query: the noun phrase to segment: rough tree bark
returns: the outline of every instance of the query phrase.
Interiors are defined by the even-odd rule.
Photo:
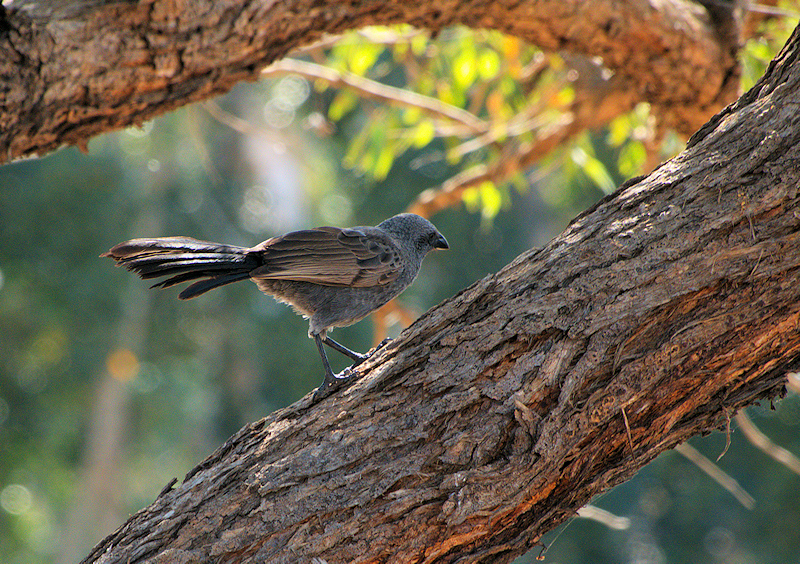
[[[20,157],[40,155],[64,145],[84,146],[93,135],[142,122],[179,106],[223,93],[242,80],[256,80],[263,67],[323,35],[376,24],[409,23],[432,30],[459,23],[475,28],[491,28],[514,34],[547,50],[565,50],[601,59],[617,75],[619,97],[647,101],[662,124],[689,135],[733,97],[738,86],[737,36],[726,12],[717,10],[716,16],[690,1],[543,0],[522,2],[514,0],[451,0],[431,2],[340,0],[291,0],[283,2],[156,0],[101,2],[94,0],[14,0],[7,9],[0,6],[0,163]]]
[[[584,213],[544,249],[528,251],[496,275],[489,276],[429,312],[360,368],[361,376],[352,387],[311,407],[307,399],[242,429],[221,448],[95,548],[85,562],[309,562],[316,556],[327,562],[509,562],[597,494],[628,478],[656,455],[698,433],[722,427],[740,407],[783,393],[785,373],[800,367],[800,203],[800,33],[797,29],[784,50],[752,90],[701,128],[684,152],[643,179],[629,183]]]

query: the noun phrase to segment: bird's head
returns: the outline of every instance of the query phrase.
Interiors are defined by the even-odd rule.
[[[379,228],[389,233],[399,240],[411,245],[417,253],[421,256],[434,249],[449,249],[449,245],[446,239],[430,221],[418,215],[410,213],[403,213],[394,216],[379,224]]]

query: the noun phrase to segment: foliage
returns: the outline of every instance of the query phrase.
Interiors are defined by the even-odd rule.
[[[525,151],[540,138],[561,127],[574,99],[573,72],[558,55],[548,54],[513,37],[490,31],[473,31],[461,28],[445,30],[434,39],[409,27],[375,28],[346,34],[328,49],[318,48],[307,55],[340,73],[351,73],[387,85],[412,91],[429,102],[423,106],[399,95],[389,104],[358,103],[358,89],[338,89],[328,107],[327,117],[336,123],[355,113],[359,120],[343,162],[347,167],[376,181],[383,181],[401,155],[425,153],[410,160],[414,170],[446,168],[453,172],[466,170],[478,163],[490,167]],[[583,147],[575,152],[562,146],[552,160],[562,162],[565,154],[576,155],[573,169],[549,171],[549,185],[570,186],[578,175],[589,190],[611,191],[622,177],[615,165],[610,172],[604,162],[595,158],[589,137],[584,135],[576,142]],[[511,203],[509,188],[526,189],[531,183],[522,170],[505,172],[464,190],[463,199],[469,209],[490,220]],[[643,159],[637,163],[628,146],[637,142],[633,132],[647,122],[620,121],[616,128],[616,143],[626,172],[640,173]],[[326,82],[316,81],[317,91],[329,88]]]
[[[786,42],[795,26],[795,21],[787,17],[777,17],[775,18],[768,18],[761,22],[754,36],[742,46],[740,58],[743,70],[742,77],[743,87],[747,89],[754,85],[759,78],[763,76],[768,64],[775,56]],[[782,2],[782,7],[791,10],[797,10],[797,2]],[[795,17],[798,12],[794,12]]]

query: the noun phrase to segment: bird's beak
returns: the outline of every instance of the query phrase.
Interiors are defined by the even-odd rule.
[[[439,236],[436,240],[434,246],[434,248],[441,249],[449,249],[449,245],[447,241],[443,235],[439,234]]]

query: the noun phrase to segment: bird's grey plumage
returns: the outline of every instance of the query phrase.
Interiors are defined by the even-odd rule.
[[[265,241],[252,248],[223,245],[182,237],[131,240],[117,245],[104,254],[145,279],[168,277],[152,287],[167,287],[184,282],[194,281],[178,295],[182,299],[194,298],[218,286],[251,278],[263,292],[291,305],[296,311],[309,319],[309,336],[317,342],[325,370],[325,380],[320,390],[331,389],[336,381],[322,347],[323,342],[359,363],[365,357],[342,346],[326,336],[329,329],[354,324],[401,293],[417,277],[423,258],[431,249],[449,249],[447,241],[429,221],[417,215],[405,213],[394,216],[373,227],[338,228],[326,227],[292,232]]]

